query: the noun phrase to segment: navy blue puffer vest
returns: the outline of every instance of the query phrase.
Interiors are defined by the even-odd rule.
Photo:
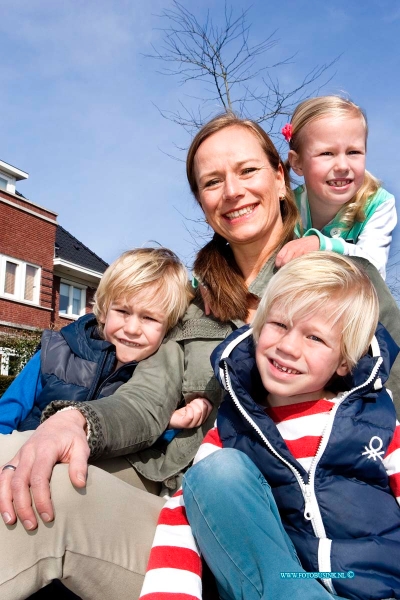
[[[254,355],[254,342],[248,327],[241,328],[229,336],[214,352],[211,359],[217,376],[228,392],[218,412],[218,428],[224,447],[235,448],[247,454],[257,466],[271,486],[284,525],[295,546],[304,569],[310,572],[354,572],[354,578],[323,580],[331,592],[352,599],[369,599],[400,598],[400,508],[389,487],[387,474],[381,459],[384,455],[393,436],[396,423],[395,409],[391,397],[383,386],[399,349],[383,327],[379,326],[372,348],[374,356],[364,356],[346,381],[348,391],[333,410],[321,444],[309,473],[294,459],[274,423],[254,400],[266,394],[257,370]]]
[[[112,395],[122,384],[127,382],[131,377],[137,364],[136,361],[126,364],[114,371],[116,357],[114,346],[100,337],[97,332],[97,322],[94,314],[87,314],[58,331],[48,330],[44,331],[41,342],[41,375],[43,388],[33,410],[19,426],[20,431],[36,428],[39,424],[41,412],[52,400],[88,401]]]

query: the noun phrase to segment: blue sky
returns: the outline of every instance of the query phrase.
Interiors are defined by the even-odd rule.
[[[18,185],[19,191],[34,202],[57,211],[59,223],[104,259],[111,262],[123,250],[154,240],[175,250],[188,265],[202,240],[198,233],[205,230],[194,222],[202,217],[188,190],[183,163],[167,156],[176,153],[174,144],[187,148],[190,137],[176,125],[164,119],[156,107],[173,111],[181,100],[190,102],[189,94],[200,94],[201,90],[178,85],[177,79],[160,75],[161,65],[143,56],[161,42],[163,22],[157,15],[172,5],[165,0],[86,0],[82,2],[75,0],[0,0],[0,159],[28,172],[31,177]],[[249,10],[248,23],[252,23],[251,42],[255,44],[276,30],[274,38],[279,42],[265,58],[265,63],[273,63],[297,53],[292,62],[275,73],[283,86],[294,87],[310,69],[342,56],[331,72],[333,78],[320,93],[345,93],[366,110],[370,127],[367,167],[383,181],[386,188],[400,198],[398,137],[400,129],[400,2],[392,0],[336,1],[332,3],[308,0],[283,0],[279,3],[255,0]],[[199,22],[203,21],[208,9],[217,22],[225,2],[204,0],[200,3],[184,2],[185,7],[193,7]],[[236,12],[248,6],[234,0],[232,6]],[[399,234],[392,250],[400,252]],[[210,110],[221,112],[216,103]]]

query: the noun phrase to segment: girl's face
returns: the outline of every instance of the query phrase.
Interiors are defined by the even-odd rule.
[[[282,231],[282,221],[279,198],[285,195],[285,182],[282,168],[274,171],[257,138],[251,131],[239,126],[230,126],[213,134],[202,143],[197,151],[194,161],[195,174],[198,187],[198,199],[210,226],[230,243],[233,249],[239,245],[246,245],[250,243],[259,243],[261,247],[278,242]]]
[[[364,182],[366,146],[366,130],[362,119],[358,117],[349,118],[329,117],[323,117],[307,124],[300,133],[300,142],[301,146],[299,155],[293,151],[289,151],[289,161],[295,173],[304,177],[311,209],[315,206],[328,205],[335,209],[334,214],[357,193]]]

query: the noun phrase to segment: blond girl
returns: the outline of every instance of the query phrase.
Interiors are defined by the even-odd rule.
[[[295,189],[295,196],[302,223],[297,226],[295,232],[298,239],[290,242],[284,246],[277,256],[277,266],[281,266],[293,258],[313,250],[330,250],[346,255],[364,257],[376,266],[383,278],[385,278],[392,233],[397,221],[394,197],[380,186],[380,182],[365,169],[365,163],[368,129],[365,115],[361,108],[349,100],[336,96],[324,96],[303,101],[295,110],[290,123],[281,130],[290,146],[288,161],[295,174],[304,177],[304,184]]]

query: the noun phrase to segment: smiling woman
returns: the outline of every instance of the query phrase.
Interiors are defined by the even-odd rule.
[[[187,164],[187,174],[191,189],[215,234],[212,241],[199,252],[194,267],[197,276],[207,283],[207,290],[214,314],[224,321],[237,318],[247,322],[256,307],[256,302],[249,288],[264,265],[280,246],[292,238],[298,216],[288,175],[276,149],[263,129],[252,121],[240,119],[230,113],[216,118],[206,125],[194,139],[188,153]]]

